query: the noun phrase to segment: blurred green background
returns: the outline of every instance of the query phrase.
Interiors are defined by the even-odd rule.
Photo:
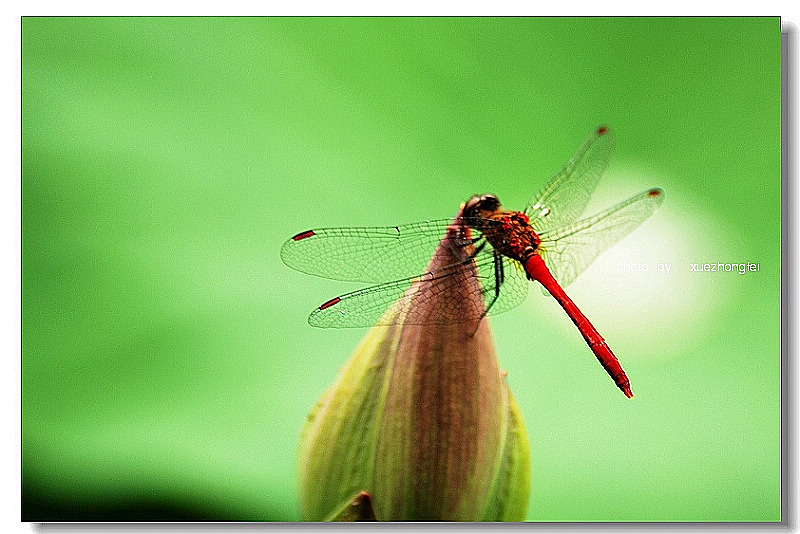
[[[28,521],[114,519],[298,520],[295,454],[305,417],[366,331],[314,329],[305,317],[319,302],[362,286],[305,276],[282,265],[278,252],[283,241],[303,229],[330,226],[385,225],[452,216],[469,195],[490,191],[518,210],[600,123],[616,129],[616,151],[593,207],[602,208],[653,185],[666,189],[661,211],[598,260],[568,291],[609,342],[627,371],[637,397],[628,401],[614,386],[556,303],[534,290],[521,307],[492,319],[499,357],[525,416],[532,442],[533,482],[528,518],[532,521],[778,521],[780,517],[780,19],[736,19],[211,18],[26,18],[22,19],[23,216],[23,519]],[[759,261],[758,273],[692,273],[690,263]]]

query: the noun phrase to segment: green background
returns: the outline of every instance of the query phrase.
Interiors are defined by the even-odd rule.
[[[23,519],[196,519],[297,521],[296,453],[303,420],[366,331],[312,329],[305,317],[320,302],[362,286],[307,276],[284,267],[278,255],[282,241],[304,229],[329,226],[388,225],[453,215],[469,195],[490,191],[518,210],[599,123],[616,130],[616,153],[596,196],[598,209],[652,186],[664,187],[667,199],[658,214],[596,261],[567,291],[609,342],[627,371],[637,397],[627,401],[601,369],[564,313],[537,289],[520,308],[491,319],[500,362],[526,419],[532,446],[533,479],[529,521],[780,521],[780,19],[709,19],[123,18],[26,18],[22,20],[23,216]],[[759,261],[758,273],[692,273],[690,263]]]

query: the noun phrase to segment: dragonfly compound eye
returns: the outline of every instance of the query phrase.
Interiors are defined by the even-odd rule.
[[[500,207],[499,199],[494,195],[488,194],[483,195],[477,195],[470,198],[465,204],[462,213],[465,218],[481,218],[485,217],[489,214],[496,212]]]
[[[500,204],[498,197],[490,194],[486,194],[481,197],[480,202],[480,208],[483,210],[495,212],[499,208]]]
[[[469,218],[478,216],[478,210],[480,206],[482,200],[482,196],[475,195],[466,202],[462,211],[463,216]]]

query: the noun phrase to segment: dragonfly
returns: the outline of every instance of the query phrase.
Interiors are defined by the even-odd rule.
[[[481,320],[486,316],[511,310],[526,298],[531,281],[536,281],[566,312],[603,368],[628,398],[633,396],[629,380],[620,363],[600,333],[563,290],[601,254],[648,219],[664,201],[664,191],[653,187],[595,215],[581,217],[611,157],[614,143],[612,131],[605,125],[595,129],[564,167],[532,197],[523,211],[505,211],[494,194],[474,195],[463,204],[457,217],[416,222],[397,226],[330,228],[302,231],[286,241],[280,252],[285,265],[302,272],[330,279],[376,284],[335,297],[318,306],[309,316],[309,324],[319,327],[362,327],[398,324],[443,324]],[[457,248],[451,264],[428,263],[436,246]],[[446,291],[463,297],[462,302],[437,303],[432,311],[424,300]],[[478,278],[478,284],[463,284],[464,275]],[[433,291],[414,291],[422,285]]]

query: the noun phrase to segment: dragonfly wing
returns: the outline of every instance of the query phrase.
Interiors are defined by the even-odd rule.
[[[479,319],[484,313],[485,307],[495,294],[497,283],[497,277],[492,254],[480,254],[475,258],[416,277],[403,279],[358,290],[330,300],[312,312],[308,320],[311,325],[321,327],[366,327],[375,325],[412,324],[449,324]],[[513,268],[512,261],[504,258],[503,283],[498,298],[490,310],[490,314],[501,313],[519,304],[527,294],[529,284],[519,269]],[[477,278],[476,284],[468,278]]]
[[[529,217],[532,225],[539,233],[572,223],[581,216],[603,172],[607,166],[613,149],[613,134],[607,127],[601,126],[596,129],[564,167],[530,200],[525,210]]]
[[[641,193],[595,216],[583,219],[570,226],[542,233],[541,254],[551,272],[561,286],[565,287],[577,278],[599,255],[628,234],[654,213],[663,202],[664,194],[661,189],[655,188]]]
[[[444,236],[449,226],[459,221],[451,218],[387,227],[341,228],[315,229],[300,233],[285,242],[281,250],[281,258],[287,266],[302,272],[335,280],[370,282],[381,282],[401,279],[425,270],[433,252]],[[452,239],[449,246],[459,246]]]

